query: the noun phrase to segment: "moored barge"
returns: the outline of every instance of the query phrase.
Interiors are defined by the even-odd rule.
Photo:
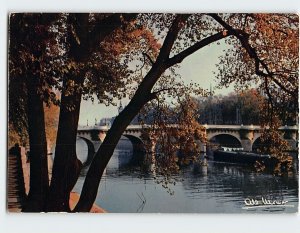
[[[277,159],[273,157],[270,155],[259,154],[252,152],[247,152],[242,150],[242,148],[221,148],[213,152],[214,160],[217,161],[228,162],[232,163],[247,164],[253,165],[257,162],[262,163],[267,166],[273,166],[277,163]]]

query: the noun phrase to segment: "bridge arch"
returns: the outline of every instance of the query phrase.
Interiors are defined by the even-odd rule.
[[[220,146],[229,147],[233,147],[238,148],[242,147],[242,143],[239,137],[239,135],[237,135],[234,133],[215,133],[208,135],[207,139],[211,147],[216,147]]]
[[[88,151],[87,152],[87,157],[85,161],[83,162],[83,166],[88,166],[92,162],[95,152],[95,148],[93,142],[86,138],[81,136],[79,136],[78,135],[77,140],[80,139],[84,141],[86,143]],[[77,152],[77,144],[76,146],[76,154]],[[78,155],[77,156],[78,158]]]
[[[134,157],[136,155],[141,155],[145,154],[146,150],[145,149],[144,142],[139,137],[127,134],[123,134],[125,135],[121,135],[127,138],[131,143],[133,148],[133,153]]]
[[[259,146],[260,148],[263,144],[261,140],[261,137],[260,136],[258,137],[257,138],[253,140],[252,147],[252,151],[257,152],[257,151],[259,148]]]

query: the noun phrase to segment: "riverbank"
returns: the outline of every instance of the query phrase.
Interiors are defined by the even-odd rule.
[[[30,163],[27,163],[26,160],[25,148],[22,147],[21,150],[21,156],[23,172],[25,188],[26,195],[29,191],[30,171]],[[69,204],[71,209],[74,209],[79,200],[80,195],[79,194],[75,192],[71,192],[70,195],[70,199]],[[93,204],[92,208],[90,211],[90,213],[107,213],[107,211],[100,207],[95,204]],[[49,180],[51,180],[51,172],[50,172],[52,168],[52,161],[49,161],[51,158],[52,157],[48,156],[48,162],[49,168],[48,167],[49,175]],[[20,212],[18,211],[12,211],[15,212]]]
[[[69,204],[71,209],[75,209],[74,208],[78,202],[79,201],[79,197],[80,197],[78,193],[74,192],[72,192],[70,193],[70,197]],[[95,204],[93,204],[92,209],[91,207],[90,213],[107,213],[107,211],[100,207]]]

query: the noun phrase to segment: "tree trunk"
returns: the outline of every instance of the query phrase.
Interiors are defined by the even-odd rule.
[[[120,138],[123,132],[145,103],[144,99],[141,98],[138,102],[129,104],[115,119],[112,127],[107,134],[97,153],[96,153],[92,163],[89,168],[84,184],[78,205],[75,207],[74,212],[88,212],[91,208],[97,195],[98,187],[103,173],[109,161]]]
[[[50,193],[48,201],[47,211],[70,211],[69,204],[69,196],[71,191],[75,185],[82,167],[82,163],[77,159],[76,152],[76,143],[77,131],[82,93],[77,90],[74,93],[66,95],[66,90],[68,90],[69,81],[68,83],[64,83],[64,92],[62,96],[59,122],[56,145],[55,158],[53,166],[51,183],[50,188]],[[69,27],[69,35],[68,39],[70,44],[69,55],[77,62],[84,63],[88,60],[90,55],[102,40],[123,24],[120,15],[116,14],[106,18],[96,24],[95,31],[90,32],[88,27],[89,23],[89,14],[78,14],[70,14],[69,21],[74,27]],[[83,86],[84,76],[84,71],[81,77],[74,77],[67,80],[74,81],[76,88]],[[138,14],[129,14],[124,17],[128,20],[133,20]],[[67,109],[72,105],[72,111]],[[74,30],[77,36],[74,36]]]
[[[80,198],[73,212],[88,212],[91,208],[96,198],[101,178],[106,167],[122,134],[133,119],[147,102],[153,98],[151,91],[157,81],[168,67],[168,63],[170,52],[180,30],[184,26],[184,22],[188,17],[188,15],[178,15],[174,20],[169,30],[155,62],[152,67],[139,86],[135,94],[128,105],[126,107],[116,118],[111,128],[108,132],[103,143],[102,143],[95,156],[91,164],[85,179]]]
[[[74,207],[74,212],[88,212],[91,208],[96,198],[101,178],[104,171],[109,161],[113,154],[115,148],[120,138],[127,127],[134,118],[139,112],[146,103],[150,100],[150,96],[151,90],[155,82],[153,84],[153,79],[158,79],[165,70],[163,66],[154,65],[154,67],[147,75],[141,84],[134,96],[130,102],[120,114],[116,117],[112,126],[108,132],[103,142],[100,147],[96,153],[87,173],[84,184],[79,201],[75,208]]]
[[[28,76],[26,82],[28,97],[27,101],[28,107],[27,109],[28,113],[28,125],[30,148],[30,189],[27,201],[22,211],[27,212],[39,212],[43,211],[44,206],[49,186],[48,172],[47,157],[47,149],[45,129],[44,115],[43,102],[40,97],[38,93],[38,84],[39,78],[34,76]]]
[[[83,164],[77,159],[76,150],[76,145],[77,131],[79,118],[82,93],[79,89],[83,84],[84,78],[80,76],[85,74],[77,74],[70,71],[63,84],[64,86],[61,98],[61,102],[57,135],[54,162],[52,170],[52,176],[49,195],[47,202],[46,211],[53,212],[70,212],[69,201],[70,194],[78,178]],[[84,63],[89,53],[87,47],[87,39],[89,14],[71,14],[68,18],[70,25],[74,25],[74,22],[78,22],[75,24],[77,34],[80,38],[80,44],[76,39],[70,29],[68,38],[70,45],[69,55],[74,58],[75,61]]]
[[[46,211],[65,212],[70,212],[69,203],[69,196],[79,176],[82,164],[77,158],[76,151],[76,141],[81,99],[82,94],[76,91],[71,95],[66,94],[66,91],[64,91],[61,98],[61,104],[58,129],[56,142],[55,157],[52,172],[52,176],[50,188],[49,197],[47,201],[47,206]],[[66,84],[64,90],[68,90],[68,86]]]

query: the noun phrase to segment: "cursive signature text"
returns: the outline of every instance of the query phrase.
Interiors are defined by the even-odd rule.
[[[245,209],[253,208],[258,207],[264,207],[281,206],[292,207],[292,205],[287,205],[288,201],[283,199],[282,197],[271,196],[265,197],[267,196],[260,196],[262,197],[248,198],[244,199]]]

